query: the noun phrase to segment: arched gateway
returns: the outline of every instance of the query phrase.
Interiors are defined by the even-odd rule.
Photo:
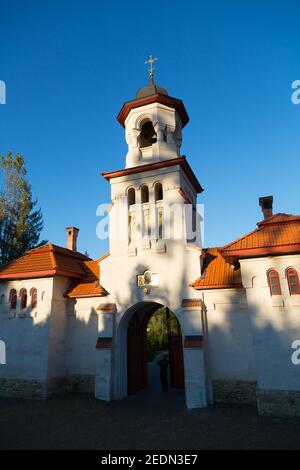
[[[140,300],[118,314],[115,305],[103,304],[101,334],[98,339],[96,354],[96,370],[95,393],[96,398],[107,400],[125,399],[129,394],[134,394],[148,385],[146,348],[147,342],[146,334],[148,321],[163,305],[162,301],[152,300]],[[170,362],[170,372],[171,386],[184,388],[187,407],[194,408],[206,406],[207,402],[207,383],[205,369],[205,364],[202,340],[202,334],[201,310],[199,300],[192,303],[182,303],[178,309],[174,309],[175,319],[179,325],[176,329],[172,328],[168,335],[168,347]]]
[[[130,307],[125,314],[123,321],[119,324],[120,347],[119,353],[120,357],[120,387],[122,391],[122,395],[129,394],[134,394],[148,385],[147,341],[147,328],[149,321],[153,314],[163,307],[162,303],[142,301]],[[183,348],[183,341],[181,331],[180,323],[174,316],[177,328],[174,328],[174,321],[173,316],[171,319],[172,312],[167,308],[165,309],[166,315],[167,341],[170,364],[170,376],[171,386],[176,387],[184,387],[184,371]]]

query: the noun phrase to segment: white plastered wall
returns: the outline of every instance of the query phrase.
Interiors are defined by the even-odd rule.
[[[209,373],[212,380],[216,379],[227,380],[241,380],[252,381],[256,380],[256,371],[253,350],[253,346],[249,315],[245,290],[243,288],[235,289],[231,288],[229,289],[214,289],[199,291],[205,305],[207,324],[207,333],[206,344],[208,355],[208,361]]]
[[[94,376],[96,372],[96,344],[99,331],[99,327],[98,323],[99,317],[99,313],[97,309],[102,300],[98,297],[92,298],[68,299],[67,321],[66,332],[66,369],[67,375],[87,375]]]
[[[244,288],[246,288],[253,339],[253,344],[257,371],[258,387],[263,390],[300,390],[300,366],[294,365],[291,359],[293,351],[291,347],[293,341],[300,338],[300,295],[290,295],[286,277],[286,269],[293,266],[300,274],[300,255],[287,255],[244,260],[240,261]],[[271,296],[267,278],[268,269],[274,269],[279,273],[282,291],[282,295]]]
[[[38,279],[32,279],[9,281],[0,283],[0,299],[2,296],[2,302],[0,306],[0,339],[4,341],[6,345],[6,365],[1,365],[0,370],[0,378],[37,380],[46,383],[47,379],[48,363],[48,352],[50,328],[50,320],[53,286],[53,278],[42,278]],[[16,289],[17,293],[17,307],[15,311],[11,311],[9,300],[9,293],[11,289]],[[20,308],[20,292],[23,288],[27,289],[28,299],[27,303],[28,307],[22,311]],[[32,288],[37,288],[37,308],[32,310],[30,304],[30,292]]]

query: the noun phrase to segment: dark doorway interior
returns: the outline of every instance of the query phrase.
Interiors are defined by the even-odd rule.
[[[163,351],[167,352],[169,356],[170,366],[170,386],[178,388],[184,387],[184,368],[182,342],[182,337],[179,323],[175,315],[167,307],[163,307],[143,317],[142,312],[137,311],[130,320],[128,327],[128,338],[127,342],[128,346],[127,352],[128,366],[128,394],[131,395],[136,393],[148,385],[148,361],[155,361],[155,356]],[[157,322],[161,322],[164,333],[159,332],[156,346],[155,330]],[[161,337],[162,333],[166,337]]]

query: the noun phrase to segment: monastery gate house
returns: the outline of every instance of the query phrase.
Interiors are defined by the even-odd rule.
[[[99,400],[119,400],[147,386],[146,333],[149,318],[163,305],[174,313],[178,322],[178,333],[169,337],[170,364],[174,384],[183,386],[187,408],[201,408],[214,403],[247,403],[257,407],[259,413],[293,416],[300,415],[300,366],[292,358],[300,333],[300,216],[272,212],[273,200],[272,196],[259,198],[263,216],[252,232],[223,247],[201,248],[200,218],[196,210],[197,197],[203,190],[186,157],[181,155],[182,132],[189,120],[184,104],[155,83],[151,72],[149,85],[138,90],[135,98],[124,103],[117,119],[124,129],[128,150],[124,169],[102,173],[111,189],[109,252],[95,261],[76,250],[78,228],[67,227],[67,248],[49,244],[36,248],[0,269],[0,338],[6,344],[6,364],[0,365],[0,396],[44,399],[54,394],[75,391],[91,392]],[[177,207],[175,216],[169,207]]]

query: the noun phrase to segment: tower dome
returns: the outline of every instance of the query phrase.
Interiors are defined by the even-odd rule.
[[[136,93],[136,99],[144,98],[150,96],[158,94],[164,95],[168,96],[168,91],[167,89],[160,86],[155,83],[154,80],[153,76],[151,76],[150,79],[149,85],[145,87],[139,88]]]

